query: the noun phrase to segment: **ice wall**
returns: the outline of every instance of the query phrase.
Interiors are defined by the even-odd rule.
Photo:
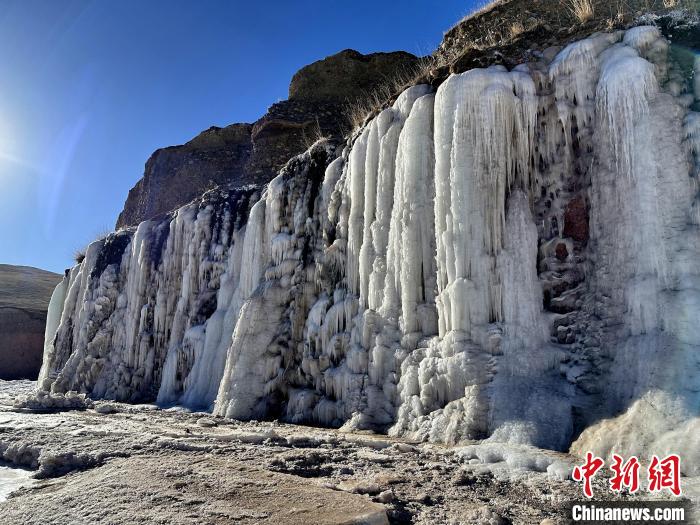
[[[121,230],[89,245],[83,262],[70,270],[54,292],[47,321],[47,344],[38,387],[57,392],[76,390],[100,397],[129,401],[157,398],[161,402],[177,402],[189,390],[199,393],[196,403],[210,404],[205,400],[216,395],[209,383],[220,380],[223,361],[212,350],[225,327],[225,310],[233,306],[217,304],[217,296],[227,300],[233,293],[247,294],[250,287],[241,268],[242,237],[250,207],[260,193],[254,189],[214,190],[199,200],[161,219],[142,222],[136,230]]]
[[[342,146],[321,143],[291,161],[258,199],[254,190],[213,193],[161,220],[150,221],[91,245],[82,264],[73,269],[52,300],[42,386],[58,392],[76,388],[102,398],[149,399],[211,409],[218,415],[235,418],[279,418],[294,422],[371,429],[417,439],[445,442],[485,438],[562,449],[584,450],[593,446],[603,454],[626,447],[640,455],[652,441],[670,447],[698,425],[700,383],[700,306],[698,168],[700,117],[692,110],[700,97],[690,80],[694,66],[676,55],[654,27],[638,27],[625,32],[595,35],[508,71],[500,65],[453,75],[436,89],[421,85],[408,89]],[[643,400],[654,399],[667,422],[642,445],[634,437]],[[695,446],[690,446],[691,465],[700,463]]]

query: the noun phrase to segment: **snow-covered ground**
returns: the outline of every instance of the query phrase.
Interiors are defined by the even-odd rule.
[[[29,486],[33,483],[33,479],[31,478],[32,472],[28,470],[9,467],[8,466],[0,465],[0,502],[4,501],[8,496],[11,493],[23,486]]]
[[[11,384],[4,384],[6,397],[0,403],[0,453],[6,460],[35,469],[39,481],[0,505],[4,524],[75,523],[75,516],[82,516],[85,522],[104,520],[117,524],[158,521],[170,523],[236,522],[241,523],[385,523],[412,520],[416,523],[499,523],[506,517],[515,523],[535,523],[558,514],[558,507],[579,491],[573,482],[555,480],[546,473],[523,469],[512,479],[502,476],[506,461],[484,457],[494,465],[475,460],[472,451],[404,441],[370,433],[350,433],[269,422],[239,422],[178,409],[161,410],[154,406],[99,402],[90,410],[34,413],[11,408]],[[18,397],[23,396],[23,385],[18,385]],[[536,452],[563,458],[563,454]]]
[[[580,486],[567,478],[572,456],[523,446],[476,442],[457,447],[412,442],[366,432],[345,432],[271,422],[241,422],[178,409],[161,410],[154,406],[96,401],[94,409],[36,413],[12,408],[12,384],[4,384],[6,397],[0,403],[0,453],[5,459],[33,469],[38,480],[0,505],[3,525],[66,524],[104,522],[123,524],[154,522],[176,524],[225,523],[283,523],[288,524],[345,523],[368,524],[401,523],[537,524],[562,522],[568,500],[580,499]],[[601,480],[595,487],[604,494],[606,481]]]
[[[0,404],[8,405],[10,401],[22,395],[28,395],[32,393],[36,390],[36,381],[22,380],[10,381],[0,380]]]

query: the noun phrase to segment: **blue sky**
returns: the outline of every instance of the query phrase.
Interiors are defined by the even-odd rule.
[[[289,79],[299,67],[348,47],[364,52],[402,50],[425,55],[439,45],[443,32],[480,2],[476,0],[331,1],[117,0],[74,1],[66,0],[0,0],[0,263],[31,265],[59,272],[72,264],[72,253],[114,225],[129,190],[142,175],[145,161],[156,148],[183,143],[210,126],[257,120],[271,103],[286,98]]]

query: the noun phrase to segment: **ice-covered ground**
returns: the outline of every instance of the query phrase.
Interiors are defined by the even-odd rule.
[[[4,501],[8,496],[11,493],[21,487],[31,485],[33,481],[30,470],[25,469],[13,468],[0,464],[0,502]]]
[[[36,390],[36,381],[20,380],[10,381],[0,380],[0,403],[6,405],[12,400],[16,399],[19,396],[33,394]]]
[[[240,422],[180,409],[161,410],[154,406],[97,402],[94,409],[36,413],[12,408],[10,396],[0,403],[0,454],[7,460],[34,469],[38,480],[0,505],[3,525],[63,524],[82,525],[103,521],[117,525],[151,522],[175,524],[227,523],[324,524],[342,523],[371,524],[395,523],[516,524],[562,523],[566,502],[580,497],[580,486],[567,478],[572,457],[532,447],[483,442],[456,447],[412,442],[366,432],[344,432],[271,422]],[[604,493],[604,481],[599,482],[596,489]]]

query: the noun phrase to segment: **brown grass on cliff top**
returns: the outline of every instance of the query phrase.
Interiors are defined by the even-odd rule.
[[[591,0],[569,0],[569,4],[568,7],[571,12],[581,23],[585,23],[592,19],[594,16],[595,11]]]
[[[483,50],[495,46],[506,46],[523,33],[531,31],[538,27],[547,26],[549,34],[556,36],[560,35],[587,34],[611,27],[618,28],[625,27],[642,14],[651,12],[662,13],[677,9],[699,10],[700,4],[699,0],[496,0],[485,4],[468,14],[446,32],[442,43],[436,53],[444,58],[445,54],[453,56],[470,47]],[[521,26],[526,29],[522,32],[510,30],[514,27]]]
[[[420,57],[415,67],[400,69],[396,74],[387,78],[365,96],[354,100],[347,103],[344,112],[350,126],[354,130],[362,126],[369,117],[385,107],[387,102],[409,87],[418,83],[421,79],[426,77],[435,65],[435,57],[431,55]]]
[[[73,260],[78,264],[80,264],[84,261],[86,254],[88,246],[93,242],[103,240],[107,238],[113,231],[106,227],[99,230],[92,236],[92,240],[87,243],[84,247],[75,249],[72,255]]]
[[[465,16],[445,33],[439,48],[431,55],[423,57],[418,67],[410,71],[402,71],[387,80],[366,96],[347,105],[345,113],[351,130],[356,130],[390,103],[408,86],[423,82],[438,85],[450,74],[499,62],[509,66],[526,61],[529,50],[541,50],[554,45],[563,45],[587,36],[597,31],[610,31],[628,27],[641,15],[652,12],[661,14],[678,9],[699,10],[700,0],[496,0],[484,3]]]
[[[478,19],[499,7],[511,5],[517,13],[528,12],[535,13],[539,10],[545,10],[553,8],[557,10],[567,10],[577,18],[580,13],[586,17],[589,11],[594,15],[597,6],[603,6],[638,14],[639,10],[655,11],[662,7],[666,9],[686,8],[691,9],[698,9],[698,0],[692,0],[523,0],[482,0],[478,6],[471,10],[444,33],[448,33],[469,20]]]

